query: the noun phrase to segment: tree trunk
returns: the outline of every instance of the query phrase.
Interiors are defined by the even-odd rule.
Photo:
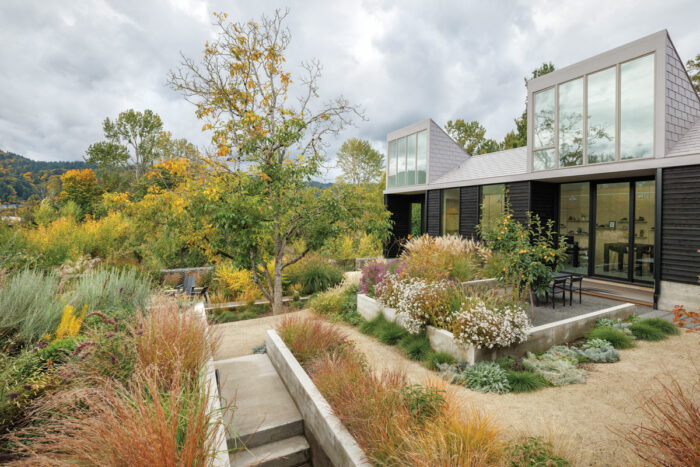
[[[275,262],[273,282],[272,299],[271,306],[273,315],[281,314],[282,312],[283,301],[282,278],[282,258],[278,258]]]

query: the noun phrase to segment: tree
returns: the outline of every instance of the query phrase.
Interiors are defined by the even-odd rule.
[[[337,162],[343,173],[339,178],[340,180],[351,184],[360,185],[375,182],[380,178],[384,168],[384,158],[382,154],[371,147],[370,143],[366,140],[362,140],[357,138],[350,138],[342,144],[337,155]]]
[[[497,151],[501,149],[500,144],[494,140],[485,137],[486,129],[477,121],[466,122],[462,119],[458,119],[453,122],[452,120],[448,121],[446,127],[447,132],[469,155],[474,155]]]
[[[690,74],[693,85],[696,92],[700,93],[700,54],[698,54],[694,60],[689,60],[686,64],[689,75]]]
[[[101,197],[102,190],[98,183],[95,173],[92,169],[85,169],[81,170],[70,170],[66,172],[61,176],[61,180],[63,189],[59,197],[64,201],[73,201],[80,209],[82,214],[92,213],[95,205]]]
[[[146,172],[158,155],[157,148],[163,127],[161,119],[157,114],[147,108],[143,113],[130,109],[119,114],[116,120],[104,119],[103,126],[105,140],[91,145],[87,151],[86,162],[95,164],[102,169],[111,170],[120,169],[133,172],[134,177],[138,178]]]
[[[284,55],[292,36],[282,24],[288,12],[277,10],[272,17],[262,16],[261,20],[242,23],[228,22],[226,13],[214,14],[218,37],[212,42],[207,42],[200,62],[183,56],[180,67],[169,74],[169,84],[195,105],[197,117],[205,121],[203,130],[212,130],[216,152],[208,156],[209,171],[191,180],[192,200],[189,204],[200,214],[203,223],[194,229],[197,241],[210,256],[227,258],[250,269],[255,283],[270,302],[274,313],[280,313],[282,305],[282,270],[302,258],[312,249],[320,247],[327,236],[337,234],[339,221],[348,215],[341,199],[334,198],[328,190],[320,191],[307,185],[312,177],[318,175],[325,157],[323,150],[326,137],[340,132],[351,120],[352,115],[362,115],[342,97],[325,104],[318,103],[318,81],[321,66],[315,61],[302,64],[305,73],[295,88],[301,92],[295,104],[290,93],[291,74],[283,69]],[[305,244],[302,252],[289,254],[292,242]]]

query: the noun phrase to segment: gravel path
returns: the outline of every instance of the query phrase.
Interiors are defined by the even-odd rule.
[[[697,335],[683,334],[660,342],[639,342],[635,348],[621,351],[621,361],[617,363],[589,365],[588,383],[540,390],[535,393],[496,395],[478,393],[460,386],[451,387],[468,402],[492,414],[497,422],[510,434],[519,433],[544,436],[555,441],[577,465],[632,465],[625,455],[622,441],[610,430],[642,421],[638,406],[641,396],[659,387],[657,379],[668,382],[668,375],[673,375],[686,387],[690,386],[700,373],[700,365],[697,361],[700,350]],[[339,324],[356,343],[358,349],[364,353],[375,370],[403,370],[411,382],[422,383],[438,375],[420,364],[407,359],[394,347],[388,346],[360,333],[354,327]],[[274,327],[280,315],[215,326],[222,332],[222,343],[216,355],[216,360],[250,354],[252,347],[263,342],[266,330]],[[312,315],[311,311],[303,310],[293,314],[304,316]]]

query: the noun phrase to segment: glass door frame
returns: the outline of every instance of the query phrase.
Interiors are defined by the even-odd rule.
[[[630,177],[614,179],[598,180],[590,180],[589,191],[590,197],[589,208],[590,212],[589,219],[589,253],[588,276],[613,281],[651,285],[653,285],[654,281],[647,281],[634,278],[634,268],[636,263],[634,242],[636,214],[635,210],[636,192],[636,182],[641,181],[652,181],[656,178],[652,175],[641,177]],[[596,251],[598,246],[596,241],[597,217],[597,190],[599,184],[618,183],[623,183],[627,182],[629,186],[629,202],[628,217],[629,221],[628,234],[628,250],[627,279],[624,278],[595,273]],[[655,213],[654,225],[656,230],[661,219],[656,219],[656,211]],[[654,256],[655,262],[657,257],[657,245],[654,241]],[[655,197],[660,196],[655,190]]]

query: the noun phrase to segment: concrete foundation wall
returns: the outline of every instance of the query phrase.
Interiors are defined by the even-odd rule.
[[[268,329],[266,338],[267,354],[285,385],[296,405],[304,420],[305,432],[311,435],[313,445],[321,448],[325,456],[316,456],[316,460],[320,457],[326,461],[319,464],[326,465],[328,460],[334,467],[370,466],[366,455],[338,418],[334,415],[331,407],[316,387],[310,378],[276,332]]]
[[[660,292],[658,304],[658,308],[665,311],[672,311],[675,305],[683,305],[688,311],[697,311],[700,307],[700,285],[665,281],[661,281],[660,286]]]

